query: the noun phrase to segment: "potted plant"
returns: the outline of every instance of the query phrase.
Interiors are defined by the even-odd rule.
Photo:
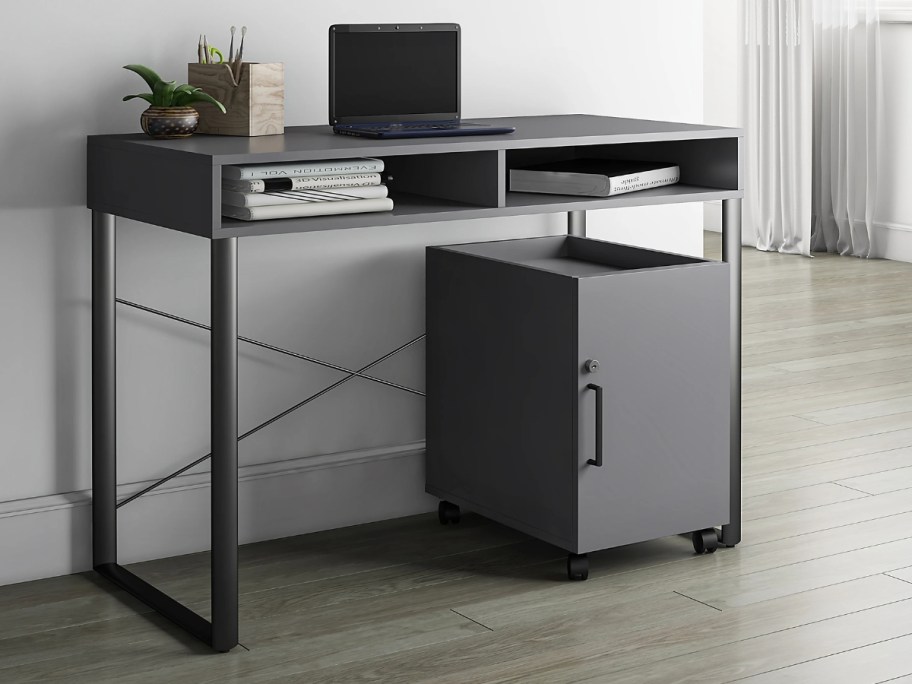
[[[226,110],[222,104],[200,88],[184,84],[179,85],[173,80],[165,82],[150,68],[140,65],[127,65],[122,67],[136,73],[149,85],[151,92],[124,96],[123,101],[140,97],[151,105],[141,114],[141,124],[143,131],[153,138],[166,139],[188,137],[196,131],[199,123],[199,113],[189,105],[194,102],[207,102],[213,104],[224,114]]]

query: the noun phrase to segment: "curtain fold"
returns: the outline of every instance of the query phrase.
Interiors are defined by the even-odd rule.
[[[874,227],[874,212],[877,196],[878,148],[882,107],[880,32],[877,0],[814,0],[814,143],[813,250],[865,257],[870,257]]]
[[[877,150],[881,104],[880,35],[876,0],[744,0],[742,7],[745,76],[742,97],[743,118],[746,129],[745,193],[742,242],[762,250],[809,255],[812,250],[870,257],[877,184]]]

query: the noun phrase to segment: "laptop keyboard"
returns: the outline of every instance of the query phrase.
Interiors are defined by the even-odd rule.
[[[351,126],[351,128],[363,130],[383,131],[406,130],[406,131],[435,130],[451,130],[478,126],[471,124],[450,122],[435,124],[427,122],[417,122],[413,123],[391,124],[360,124]]]

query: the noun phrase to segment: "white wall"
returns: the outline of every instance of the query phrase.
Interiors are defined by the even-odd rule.
[[[704,0],[703,30],[704,34],[704,122],[710,124],[737,127],[741,126],[739,107],[739,39],[741,35],[738,30],[738,2],[731,0]],[[704,228],[721,233],[721,201],[715,201],[704,204]]]
[[[908,152],[912,147],[912,92],[909,86],[909,74],[912,69],[912,15],[907,12],[891,12],[890,17],[906,16],[905,23],[882,23],[884,112],[878,199],[875,222],[874,256],[912,262],[912,194],[908,190],[912,185],[912,157]],[[743,41],[738,15],[738,3],[731,0],[704,0],[704,116],[707,123],[740,126],[739,101],[739,57]],[[721,211],[720,203],[706,203],[706,227],[719,230]]]
[[[703,120],[701,0],[485,2],[481,0],[311,3],[275,0],[267,5],[228,0],[216,4],[162,1],[150,6],[112,0],[34,1],[5,9],[2,48],[6,102],[0,121],[0,305],[3,323],[0,351],[0,583],[81,570],[88,566],[88,488],[90,484],[89,326],[90,308],[89,212],[84,208],[84,155],[86,134],[136,132],[142,104],[119,99],[145,86],[121,64],[146,63],[167,78],[183,79],[201,31],[224,49],[230,23],[248,26],[246,54],[251,60],[286,62],[286,124],[324,124],[326,117],[326,30],[334,22],[457,21],[463,25],[463,107],[465,117],[579,112],[697,122]],[[566,229],[563,215],[241,240],[241,333],[355,368],[423,332],[423,246],[431,244],[557,233]],[[423,399],[354,380],[241,444],[241,538],[248,541],[427,510],[435,503],[422,492]],[[208,370],[206,334],[132,311],[118,311],[118,480],[128,492],[208,451]],[[208,320],[208,244],[200,239],[124,220],[118,227],[118,294],[203,322]],[[122,562],[208,547],[206,476],[190,475],[158,495],[121,510]],[[242,431],[338,378],[338,374],[241,346],[240,422]],[[626,238],[676,251],[700,253],[700,209],[697,205],[597,212],[590,215],[590,235]],[[377,368],[378,375],[423,387],[423,345]]]
[[[878,204],[875,218],[879,226],[876,245],[880,256],[905,261],[912,262],[912,193],[908,192],[912,184],[912,128],[909,124],[912,119],[912,89],[909,78],[912,68],[912,17],[906,12],[907,21],[903,23],[882,23],[884,87],[884,105],[883,154],[880,174]]]

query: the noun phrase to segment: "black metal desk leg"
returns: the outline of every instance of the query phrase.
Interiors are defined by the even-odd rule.
[[[116,459],[115,326],[115,216],[93,210],[92,215],[92,519],[93,567],[116,563],[117,556],[116,509]]]
[[[723,260],[730,264],[730,355],[731,373],[730,398],[730,523],[722,527],[722,543],[729,547],[734,546],[741,541],[741,199],[730,199],[722,201],[722,246]]]
[[[212,646],[217,651],[228,651],[238,643],[238,516],[237,453],[238,449],[237,358],[238,319],[237,308],[237,237],[211,240],[211,447],[212,453],[211,538]]]
[[[574,210],[568,212],[568,235],[579,237],[586,237],[586,210]]]

